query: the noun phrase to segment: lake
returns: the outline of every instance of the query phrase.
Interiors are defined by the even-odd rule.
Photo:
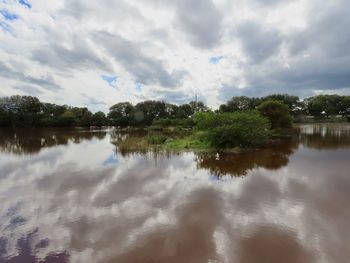
[[[113,142],[129,135],[110,130],[21,129],[17,130],[0,129],[0,262],[75,262],[160,263],[166,262],[197,263],[208,262],[271,263],[350,262],[350,125],[342,124],[300,125],[300,132],[282,142],[265,148],[239,154],[230,153],[198,153],[120,152]]]

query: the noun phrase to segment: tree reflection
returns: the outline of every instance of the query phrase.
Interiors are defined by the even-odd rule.
[[[70,142],[75,143],[79,143],[85,140],[90,140],[94,138],[102,139],[106,136],[107,132],[102,130],[94,131],[89,130],[67,129],[0,129],[0,151],[11,153],[19,155],[29,155],[38,153],[41,149],[46,148],[52,147],[60,145],[65,145]]]
[[[303,145],[308,148],[316,149],[321,150],[334,150],[342,148],[350,148],[350,125],[330,125],[320,124],[318,125],[305,125],[301,127],[300,140]]]
[[[259,167],[271,170],[277,170],[289,164],[289,156],[294,153],[298,146],[298,142],[294,137],[277,144],[273,145],[269,147],[252,151],[240,153],[197,153],[196,158],[197,164],[199,168],[208,169],[213,175],[218,176],[230,175],[236,177],[245,176],[249,171]]]

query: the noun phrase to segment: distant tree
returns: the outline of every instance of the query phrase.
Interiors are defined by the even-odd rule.
[[[244,96],[238,96],[236,97],[232,97],[226,104],[222,104],[219,109],[220,112],[228,112],[245,111],[255,109],[255,100],[252,98],[251,98]]]
[[[135,109],[133,105],[131,103],[127,102],[122,102],[116,104],[111,107],[110,106],[110,110],[108,114],[108,118],[110,122],[112,125],[124,127],[132,125],[135,123]]]
[[[147,100],[148,101],[141,102],[135,105],[135,119],[137,124],[143,126],[147,126],[151,125],[154,119],[167,117],[166,116],[166,108],[165,103],[161,101],[157,101]]]
[[[101,111],[94,113],[92,118],[92,122],[94,126],[100,126],[98,127],[105,126],[108,124],[108,123],[106,115],[102,112]]]
[[[258,110],[260,111],[261,115],[269,119],[270,120],[272,129],[285,128],[290,128],[292,124],[292,119],[289,110],[288,106],[280,101],[274,100],[269,100],[264,102],[258,106]]]
[[[165,109],[166,117],[169,118],[176,118],[178,116],[179,112],[179,106],[178,106],[174,104],[168,103],[165,104]]]
[[[308,98],[304,100],[308,113],[317,118],[322,117],[328,117],[334,115],[343,115],[344,112],[346,112],[346,101],[347,101],[346,97],[337,95],[319,95],[317,96]]]
[[[268,101],[272,100],[279,101],[287,105],[291,113],[297,112],[300,105],[299,101],[299,97],[286,94],[274,94],[261,98],[262,102],[264,101]]]
[[[72,111],[68,110],[67,110],[60,116],[59,121],[59,126],[74,126],[76,123],[76,117]]]
[[[10,120],[10,125],[17,126],[21,126],[38,125],[40,118],[39,114],[41,110],[41,104],[38,98],[30,96],[22,96],[17,95],[9,97],[0,98],[0,108],[7,112],[8,117]]]
[[[93,115],[90,111],[86,110],[88,111],[84,111],[82,116],[81,117],[79,121],[79,125],[84,127],[88,127],[92,125],[93,123]]]
[[[0,109],[0,127],[4,127],[9,126],[11,122],[10,121],[10,120],[8,112],[1,108]]]
[[[349,117],[350,119],[350,96],[342,96],[340,108],[340,112],[339,113],[344,117],[349,119],[350,121]]]
[[[205,112],[209,110],[209,108],[203,103],[205,102],[199,101],[191,101],[189,104],[191,107],[194,113],[195,112]]]
[[[187,118],[191,117],[194,113],[194,110],[190,104],[183,104],[179,106],[179,110],[177,114],[177,118]]]

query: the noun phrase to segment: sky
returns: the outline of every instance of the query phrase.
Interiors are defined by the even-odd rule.
[[[41,101],[87,107],[94,111],[107,111],[113,104],[124,101],[135,103],[148,99],[161,100],[179,104],[192,101],[197,93],[199,99],[214,109],[233,96],[262,96],[274,93],[288,93],[302,98],[319,94],[350,94],[350,1],[346,0],[138,0],[101,0],[97,1],[71,0],[0,0],[0,96],[7,96],[16,94],[37,96]]]

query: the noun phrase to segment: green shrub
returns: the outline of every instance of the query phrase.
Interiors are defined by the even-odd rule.
[[[193,119],[189,118],[185,118],[181,119],[177,118],[177,119],[164,118],[160,118],[153,121],[152,126],[155,127],[165,128],[166,127],[178,127],[189,128],[194,126],[194,122]]]
[[[255,111],[250,112],[219,113],[197,113],[194,118],[196,125],[196,129],[199,130],[206,131],[206,136],[208,141],[213,147],[220,148],[245,147],[263,144],[268,139],[271,134],[270,122]]]
[[[288,128],[292,127],[292,118],[289,111],[288,105],[285,104],[279,101],[273,100],[269,100],[264,102],[258,106],[258,109],[262,115],[270,120],[273,129]]]

